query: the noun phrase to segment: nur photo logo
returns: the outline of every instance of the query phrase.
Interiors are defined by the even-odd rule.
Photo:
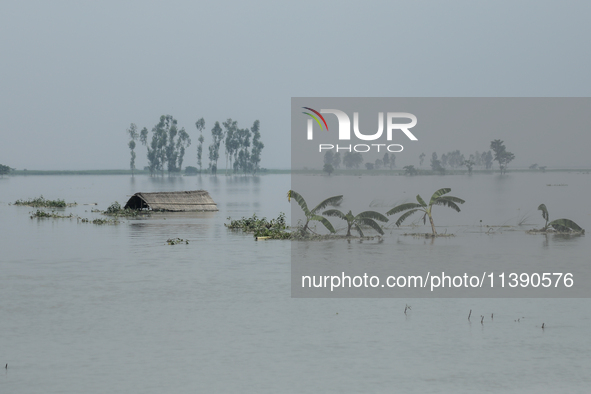
[[[410,141],[416,141],[419,139],[409,130],[417,125],[417,118],[414,114],[403,112],[387,112],[384,117],[384,112],[378,112],[378,130],[372,134],[365,134],[360,131],[359,122],[359,112],[353,112],[353,138],[362,141],[374,141],[383,140],[384,128],[386,132],[385,139],[387,143],[338,144],[322,143],[318,145],[319,152],[326,150],[357,152],[363,153],[373,151],[379,152],[383,149],[393,153],[402,152],[404,148],[401,144],[388,144],[392,141],[396,131],[402,132]],[[307,140],[314,140],[314,120],[321,130],[329,131],[328,125],[325,117],[321,114],[332,114],[336,116],[338,123],[338,141],[352,141],[351,122],[349,115],[343,111],[336,109],[321,109],[318,111],[309,107],[302,107],[310,112],[301,112],[309,117],[307,120]],[[406,118],[406,123],[399,123]]]

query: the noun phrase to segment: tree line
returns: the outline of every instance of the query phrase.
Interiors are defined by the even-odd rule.
[[[223,143],[226,162],[226,174],[255,174],[260,168],[261,154],[265,144],[261,140],[259,120],[254,121],[252,127],[239,128],[238,123],[230,118],[221,124],[217,120],[211,130],[212,143],[208,146],[208,164],[204,171],[204,145],[205,139],[203,133],[205,129],[205,120],[201,118],[194,124],[199,133],[197,149],[197,167],[187,166],[185,170],[187,174],[201,173],[205,172],[216,176],[220,151]],[[179,128],[177,120],[170,115],[161,115],[159,122],[151,129],[151,139],[146,126],[140,132],[133,122],[127,130],[129,138],[128,146],[130,150],[130,168],[133,176],[136,168],[135,164],[136,158],[135,148],[137,140],[146,147],[148,163],[145,169],[149,170],[151,177],[159,173],[163,177],[165,170],[170,177],[181,172],[187,148],[191,145],[191,139],[184,127]]]
[[[443,174],[448,167],[455,169],[463,167],[467,168],[469,173],[472,173],[473,167],[476,166],[488,170],[492,169],[493,162],[497,161],[502,174],[506,172],[506,167],[516,156],[512,153],[507,151],[503,141],[498,139],[491,141],[490,150],[480,153],[477,151],[473,154],[469,155],[468,159],[458,150],[453,151],[446,154],[442,154],[440,159],[435,151],[432,154],[430,165],[432,170]],[[425,156],[423,152],[419,157],[420,161],[421,166]]]
[[[346,169],[359,168],[363,162],[363,155],[358,152],[346,152],[341,160],[341,152],[333,152],[329,150],[324,154],[324,164],[323,171],[328,173],[330,175],[336,169],[340,168],[342,162]],[[382,159],[376,159],[375,162],[371,162],[365,163],[365,167],[369,170],[385,168],[393,169],[396,165],[395,163],[396,158],[394,154],[386,152]]]
[[[435,152],[432,153],[430,163],[431,171],[438,173],[443,174],[449,169],[457,169],[466,167],[471,175],[474,167],[479,167],[486,170],[492,169],[494,161],[498,162],[501,174],[506,173],[507,166],[516,156],[507,150],[502,140],[498,139],[491,141],[489,151],[477,152],[469,155],[468,158],[458,150],[453,151],[439,155]],[[359,168],[364,161],[362,153],[356,152],[346,152],[341,160],[341,152],[334,152],[330,150],[324,154],[324,164],[323,171],[330,174],[340,167],[341,163],[348,169]],[[396,156],[392,153],[390,154],[386,152],[382,159],[376,159],[375,162],[366,162],[365,166],[367,170],[382,169],[392,169],[396,167]],[[407,165],[404,168],[406,175],[418,175],[420,170],[413,165]],[[419,167],[422,167],[426,157],[425,153],[419,154]],[[530,166],[530,170],[537,168],[537,164]]]

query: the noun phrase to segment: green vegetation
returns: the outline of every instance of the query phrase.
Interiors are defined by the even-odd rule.
[[[494,152],[494,161],[498,161],[501,173],[501,174],[506,173],[506,168],[509,162],[510,162],[516,157],[513,153],[506,151],[506,148],[502,140],[497,139],[492,141],[490,147]]]
[[[344,154],[343,163],[347,169],[355,168],[359,168],[360,166],[363,162],[363,156],[361,153],[357,152],[348,152]]]
[[[227,228],[235,230],[241,230],[244,232],[253,233],[256,238],[264,237],[270,239],[289,239],[293,233],[284,231],[288,229],[285,220],[285,214],[281,212],[278,217],[274,219],[268,220],[264,217],[259,219],[255,214],[250,218],[244,218],[237,220],[232,220],[229,216],[227,219],[231,222],[228,224],[224,224]]]
[[[183,243],[185,244],[189,244],[189,241],[184,239],[178,238],[174,238],[172,239],[168,239],[167,241],[168,245],[175,245]]]
[[[436,151],[432,153],[431,163],[430,163],[432,171],[437,172],[441,174],[444,174],[446,170],[444,166],[442,165],[442,161],[439,160]],[[446,155],[442,155],[442,157],[444,156]]]
[[[64,208],[77,205],[77,202],[71,203],[66,203],[64,199],[52,200],[47,200],[41,195],[40,197],[28,200],[24,200],[18,199],[13,205],[29,206],[34,207]]]
[[[260,124],[259,120],[256,120],[251,128],[251,132],[253,133],[252,145],[252,149],[250,157],[250,169],[253,175],[257,173],[260,169],[259,164],[261,160],[261,154],[263,149],[265,145],[261,140],[260,128]]]
[[[324,225],[330,232],[334,234],[335,230],[330,222],[325,218],[323,216],[317,215],[317,212],[329,206],[338,206],[342,202],[343,196],[341,195],[327,198],[311,210],[308,209],[307,204],[303,197],[293,190],[289,190],[287,195],[289,203],[292,197],[300,206],[306,217],[306,221],[300,232],[304,235],[309,229],[309,221],[318,221]]]
[[[212,175],[217,175],[217,164],[219,157],[219,151],[221,143],[224,137],[223,131],[218,121],[216,121],[211,131],[212,135],[213,142],[209,147],[209,158],[210,162],[209,166],[209,170]]]
[[[332,151],[328,150],[324,155],[323,160],[324,162],[323,171],[328,173],[329,175],[336,169],[340,167],[341,161],[340,153],[333,153]]]
[[[199,171],[196,167],[192,166],[188,166],[186,167],[185,168],[185,175],[189,176],[196,175],[200,172]]]
[[[432,196],[428,205],[425,202],[420,195],[416,196],[418,203],[407,203],[399,205],[393,208],[386,213],[388,216],[407,211],[407,212],[400,216],[396,222],[396,226],[399,227],[404,221],[406,219],[414,213],[418,211],[423,213],[423,223],[426,224],[426,218],[428,217],[431,225],[433,237],[437,236],[432,215],[432,209],[434,205],[440,205],[450,207],[460,213],[460,209],[457,204],[463,204],[465,201],[459,198],[452,196],[443,196],[452,190],[449,188],[442,188],[435,192]]]
[[[118,220],[114,219],[107,219],[99,218],[91,220],[87,218],[79,218],[79,221],[83,223],[91,223],[99,225],[109,224],[117,224],[121,223]]]
[[[177,128],[177,120],[170,115],[162,115],[158,124],[155,125],[152,130],[152,140],[148,146],[148,131],[145,127],[140,133],[140,141],[147,147],[148,167],[151,175],[154,175],[158,170],[163,177],[165,165],[169,176],[173,174],[181,172],[185,150],[191,143],[188,133],[182,128]]]
[[[475,166],[475,161],[470,159],[468,160],[464,160],[462,165],[467,167],[468,171],[468,172],[471,176],[473,170],[474,164]]]
[[[198,140],[199,143],[197,147],[197,164],[199,167],[199,173],[203,172],[202,171],[202,161],[203,145],[204,139],[203,135],[203,131],[205,127],[205,123],[204,118],[200,118],[195,124],[196,127],[200,134]]]
[[[553,221],[549,222],[549,213],[544,203],[538,206],[538,210],[540,210],[545,221],[545,226],[542,228],[537,230],[535,229],[531,232],[541,232],[545,233],[551,231],[561,233],[577,233],[584,234],[586,231],[573,221],[569,219],[557,219]]]
[[[234,137],[237,132],[237,121],[233,121],[230,117],[224,122],[222,123],[224,127],[223,135],[225,136],[225,141],[224,141],[226,157],[226,168],[225,172],[228,173],[228,159],[229,161],[229,167],[232,167],[232,160],[234,152],[238,149],[237,139]]]
[[[333,217],[337,217],[346,221],[347,223],[347,237],[351,237],[351,228],[355,228],[361,237],[365,237],[364,236],[361,226],[368,226],[372,228],[380,234],[383,235],[384,233],[380,225],[375,220],[386,222],[389,220],[385,216],[375,211],[364,211],[355,216],[350,211],[346,214],[336,209],[324,211],[322,215]]]
[[[415,165],[410,165],[403,167],[405,175],[414,176],[419,174],[419,171],[413,166]]]
[[[149,215],[149,213],[131,209],[129,208],[123,209],[119,203],[116,201],[108,207],[106,211],[100,212],[106,215],[118,217],[120,216],[129,217],[136,217],[140,215]]]
[[[129,135],[130,139],[128,146],[130,149],[131,156],[130,163],[130,168],[132,172],[132,177],[134,176],[135,164],[136,154],[134,150],[136,146],[136,142],[135,141],[139,138],[139,134],[137,130],[137,126],[133,123],[131,123],[130,128],[126,131]]]
[[[4,177],[2,176],[10,173],[12,169],[8,166],[0,164],[0,177]]]
[[[74,218],[73,214],[66,215],[62,215],[54,211],[51,211],[50,213],[40,210],[35,211],[37,212],[32,212],[30,213],[30,217],[31,219],[36,218]]]

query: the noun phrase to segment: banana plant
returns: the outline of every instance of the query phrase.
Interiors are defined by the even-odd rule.
[[[306,221],[301,231],[304,235],[309,229],[309,221],[318,221],[321,223],[332,233],[336,232],[331,223],[324,217],[317,214],[317,212],[324,209],[328,206],[338,206],[342,201],[343,195],[330,197],[324,200],[310,211],[305,200],[300,194],[290,189],[287,194],[288,202],[290,202],[292,198],[297,202],[303,211],[306,217]]]
[[[385,214],[389,216],[406,211],[408,211],[399,217],[395,224],[399,227],[409,216],[418,211],[423,213],[423,223],[426,224],[427,216],[430,222],[433,236],[437,235],[432,215],[432,209],[434,205],[438,205],[450,207],[460,213],[460,209],[457,204],[463,204],[465,201],[457,197],[451,196],[443,196],[451,191],[451,188],[443,188],[436,191],[432,196],[428,205],[425,202],[420,195],[416,196],[418,203],[407,203],[399,205],[393,208]]]
[[[545,225],[542,230],[542,231],[546,231],[548,229],[549,215],[548,211],[545,205],[546,204],[540,204],[537,209],[541,211],[542,211],[542,215],[545,220]]]
[[[347,237],[351,237],[351,229],[354,227],[359,233],[360,237],[364,236],[361,225],[365,225],[372,228],[382,235],[384,234],[383,230],[376,220],[384,222],[387,222],[389,219],[380,213],[375,211],[365,211],[360,213],[356,216],[353,215],[351,210],[346,214],[336,209],[324,211],[322,215],[333,217],[337,217],[346,221],[347,223]]]
[[[538,210],[542,211],[542,215],[546,222],[544,228],[542,228],[542,231],[546,232],[550,226],[555,230],[559,232],[579,232],[583,234],[586,232],[580,226],[573,221],[565,218],[559,219],[549,222],[549,214],[545,204],[541,204],[538,206]]]

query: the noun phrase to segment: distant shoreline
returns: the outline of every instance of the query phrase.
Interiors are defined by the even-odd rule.
[[[132,175],[131,170],[15,170],[4,176],[8,176],[48,175]],[[340,169],[335,171],[329,176],[374,176],[378,175],[395,176],[405,176],[403,169],[388,170],[344,169]],[[321,170],[307,169],[303,170],[277,169],[269,169],[257,172],[256,176],[276,174],[320,175],[328,175]],[[448,170],[444,174],[440,174],[426,169],[418,169],[424,173],[413,176],[437,175],[468,175],[468,171],[464,169]],[[547,169],[543,172],[575,172],[591,173],[591,169],[587,168],[558,168],[556,169]],[[540,173],[543,171],[538,170],[522,169],[508,169],[506,173]],[[498,169],[492,170],[473,170],[472,174],[480,174],[491,175],[500,173]],[[143,170],[136,170],[134,175],[145,176],[149,176],[151,172]],[[221,168],[216,176],[226,176],[225,171]],[[199,177],[199,174],[193,175],[178,174],[174,176]],[[211,174],[205,173],[200,176],[211,176]],[[235,176],[243,176],[243,174],[235,174]],[[165,171],[164,176],[169,176]]]

